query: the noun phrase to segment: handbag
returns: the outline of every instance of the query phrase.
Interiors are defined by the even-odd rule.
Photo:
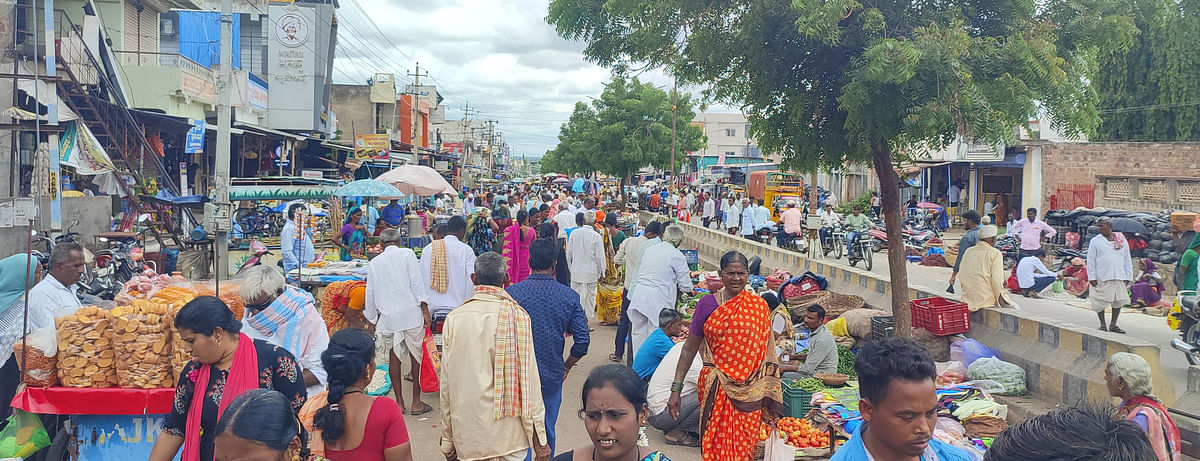
[[[426,327],[425,335],[422,343],[423,353],[421,366],[420,385],[422,392],[429,393],[438,392],[440,384],[438,373],[440,369],[440,352],[437,350],[433,335],[430,329]]]

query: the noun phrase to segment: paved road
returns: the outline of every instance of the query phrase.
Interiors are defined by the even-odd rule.
[[[1160,361],[1165,375],[1170,378],[1178,392],[1185,391],[1188,364],[1183,354],[1170,346],[1170,340],[1179,338],[1179,334],[1167,326],[1165,317],[1158,317],[1126,310],[1119,316],[1119,324],[1129,335],[1156,345],[1161,348]],[[1017,296],[1016,301],[1022,310],[1088,328],[1096,328],[1099,324],[1097,317],[1084,300],[1068,302],[1045,299],[1031,299]],[[946,290],[948,280],[952,272],[951,268],[932,267],[909,263],[907,267],[910,286],[936,295],[950,295]],[[890,276],[886,251],[874,254],[872,273]],[[944,236],[948,240],[957,240],[961,234]],[[841,266],[850,267],[844,256],[839,262]],[[962,294],[961,284],[955,284],[956,293]],[[1100,334],[1113,335],[1117,334],[1096,331]],[[863,264],[859,262],[857,269],[863,269]]]

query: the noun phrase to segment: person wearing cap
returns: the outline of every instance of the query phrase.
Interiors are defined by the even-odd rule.
[[[1013,305],[1005,286],[1007,277],[1003,265],[1003,252],[993,247],[998,233],[998,228],[993,225],[979,227],[977,243],[960,254],[958,279],[962,286],[963,298],[971,312],[987,307],[1009,307]]]
[[[803,219],[803,211],[798,208],[795,200],[788,200],[786,204],[786,210],[780,215],[780,219],[783,225],[777,233],[777,242],[778,246],[783,247],[789,239],[794,238],[802,233],[803,229],[802,223]]]

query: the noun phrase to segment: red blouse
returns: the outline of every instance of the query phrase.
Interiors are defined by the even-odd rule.
[[[378,397],[373,401],[366,423],[363,439],[357,447],[351,450],[334,450],[326,446],[325,457],[331,461],[384,461],[384,450],[409,442],[409,437],[402,411],[393,399],[384,397]]]

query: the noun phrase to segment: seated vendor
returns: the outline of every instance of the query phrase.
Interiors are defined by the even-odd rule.
[[[700,373],[703,365],[700,355],[696,355],[682,383],[681,400],[678,417],[673,418],[667,407],[667,402],[671,394],[670,390],[680,356],[683,350],[684,342],[674,345],[661,361],[669,366],[661,366],[654,371],[647,388],[647,405],[649,417],[647,421],[650,425],[664,432],[664,436],[668,444],[695,447],[700,447],[699,432],[699,419],[702,412],[697,392]]]
[[[810,330],[810,341],[808,352],[793,356],[804,362],[801,366],[789,363],[781,363],[780,367],[784,372],[782,376],[785,379],[801,379],[811,377],[816,374],[837,372],[839,357],[836,343],[831,332],[824,325],[826,313],[823,307],[816,303],[808,308],[802,321]]]
[[[673,338],[678,336],[683,326],[683,321],[678,311],[672,308],[661,310],[659,317],[660,328],[652,332],[637,351],[632,367],[644,381],[649,381],[663,359],[675,344]]]

